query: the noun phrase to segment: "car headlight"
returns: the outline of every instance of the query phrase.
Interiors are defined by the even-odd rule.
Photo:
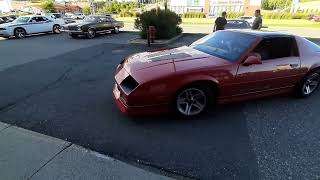
[[[6,30],[6,28],[0,28],[0,30]]]
[[[77,27],[77,30],[80,31],[81,31],[81,27]]]
[[[140,84],[130,75],[124,79],[120,84],[121,87],[126,94],[129,94]]]

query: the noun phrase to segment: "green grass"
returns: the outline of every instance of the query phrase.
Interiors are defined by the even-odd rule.
[[[285,20],[267,19],[263,19],[263,26],[278,26],[297,27],[309,27],[320,28],[320,22],[314,22],[306,20],[301,19]],[[183,18],[182,20],[183,24],[187,24],[204,25],[213,25],[214,21],[214,19],[210,18]],[[133,23],[135,18],[131,17],[119,17],[115,19],[128,23]]]

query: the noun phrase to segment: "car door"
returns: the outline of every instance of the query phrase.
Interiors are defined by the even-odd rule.
[[[38,26],[38,30],[36,31],[41,32],[48,32],[53,30],[53,21],[46,18],[47,17],[42,16],[38,16],[37,19]]]
[[[96,30],[100,32],[105,31],[106,30],[105,23],[105,18],[101,17],[98,17],[97,19],[96,26]]]
[[[247,66],[241,65],[239,66],[236,78],[236,82],[238,83],[238,89],[239,87],[238,95],[242,95],[254,93],[270,93],[270,91],[274,91],[285,90],[289,88],[292,88],[301,77],[300,60],[296,43],[294,37],[288,36],[281,36],[277,37],[264,38],[253,51],[256,55],[261,56],[262,64],[256,64]]]

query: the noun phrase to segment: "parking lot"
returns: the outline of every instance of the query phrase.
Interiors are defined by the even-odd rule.
[[[48,135],[60,138],[161,174],[169,175],[176,175],[182,178],[211,179],[318,179],[320,175],[320,136],[319,132],[320,124],[319,118],[320,90],[311,97],[306,99],[297,99],[290,96],[267,98],[253,101],[221,106],[215,108],[197,120],[183,120],[167,115],[155,117],[128,117],[120,113],[113,102],[112,95],[112,90],[114,83],[114,71],[117,65],[122,59],[131,54],[149,49],[144,45],[134,45],[128,44],[128,40],[138,37],[138,33],[128,32],[123,32],[117,35],[103,35],[91,40],[85,39],[71,39],[66,34],[52,35],[42,35],[30,37],[24,39],[0,40],[0,94],[0,117],[1,121]],[[186,34],[169,46],[187,45],[206,34]],[[319,39],[313,39],[318,43]]]

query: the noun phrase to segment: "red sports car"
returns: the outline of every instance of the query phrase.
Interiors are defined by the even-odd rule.
[[[171,49],[164,49],[156,51],[139,53],[131,56],[121,62],[117,68],[115,78],[116,82],[113,91],[115,102],[121,111],[132,115],[161,113],[172,111],[183,116],[193,116],[204,112],[207,108],[215,103],[226,103],[251,99],[283,93],[295,92],[299,97],[306,97],[312,94],[318,87],[320,78],[320,47],[310,41],[298,36],[284,34],[272,32],[244,31],[235,31],[227,30],[216,32],[204,37],[190,45]]]

